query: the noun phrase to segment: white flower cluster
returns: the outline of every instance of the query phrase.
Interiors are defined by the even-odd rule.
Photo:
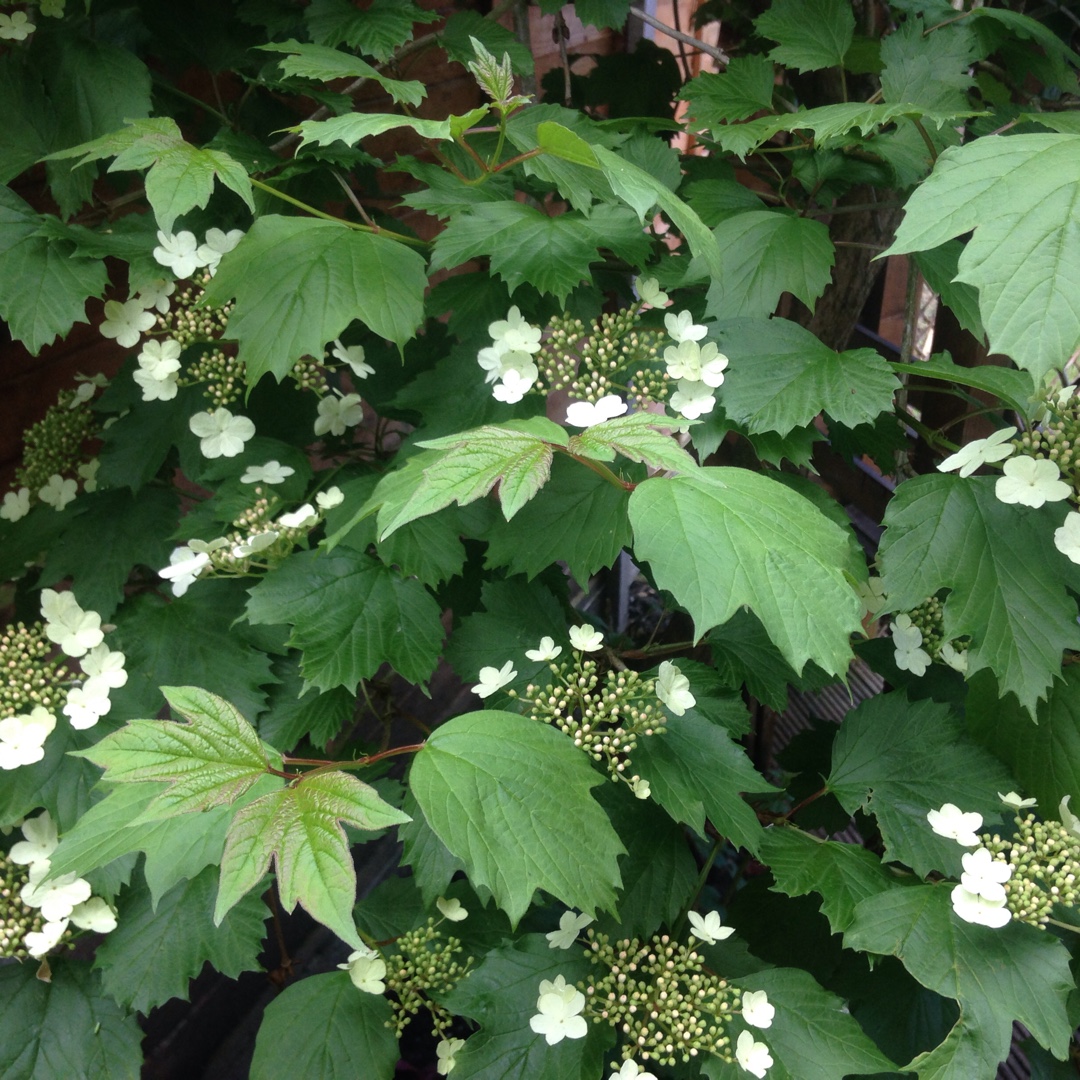
[[[50,869],[50,859],[59,842],[57,829],[48,811],[44,810],[37,817],[25,820],[21,829],[24,840],[13,845],[8,857],[14,862],[28,867],[29,880],[20,893],[20,898],[28,907],[39,909],[45,922],[40,931],[27,933],[23,942],[30,956],[38,960],[55,947],[70,924],[82,929],[100,933],[109,933],[117,926],[115,913],[101,897],[91,897],[91,884],[72,873],[46,880]]]
[[[182,231],[174,235],[160,230],[157,234],[159,245],[153,249],[153,256],[158,263],[172,270],[176,278],[189,278],[199,269],[205,268],[211,276],[215,273],[223,256],[234,249],[245,236],[242,230],[235,229],[226,233],[215,227],[207,231],[204,243],[200,245],[191,231]]]
[[[665,314],[665,328],[675,344],[666,348],[664,352],[668,377],[678,380],[676,392],[670,398],[671,407],[687,420],[694,420],[712,411],[715,403],[714,391],[724,382],[724,372],[729,362],[728,357],[721,353],[714,343],[699,344],[709,331],[706,326],[694,323],[690,310]]]
[[[520,401],[537,380],[539,372],[532,357],[541,350],[541,329],[530,324],[523,318],[518,306],[512,306],[505,319],[492,322],[487,329],[494,344],[480,350],[477,360],[486,373],[485,382],[494,383],[493,396],[499,401],[514,403]]]

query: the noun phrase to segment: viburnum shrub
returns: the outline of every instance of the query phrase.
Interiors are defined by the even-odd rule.
[[[264,1012],[250,1073],[254,1078],[393,1077],[403,1038],[438,1074],[498,1080],[653,1080],[913,1074],[936,1080],[992,1079],[1020,1023],[1038,1076],[1076,1054],[1073,960],[1080,945],[1080,674],[1080,395],[1080,130],[1075,19],[1066,4],[977,6],[933,0],[708,3],[672,39],[716,63],[695,77],[650,41],[582,72],[572,56],[536,86],[526,6],[287,0],[42,0],[1,10],[0,317],[31,355],[87,321],[102,368],[62,389],[22,439],[22,456],[0,506],[0,579],[11,620],[0,637],[0,1065],[9,1080],[137,1077],[141,1015],[179,996],[207,962],[227,977],[269,966],[280,993]],[[882,255],[907,255],[910,300],[900,357],[847,343]],[[849,683],[855,661],[886,685],[838,723],[814,722],[774,758],[768,718],[797,690]],[[872,551],[858,541],[844,495],[817,477],[824,450],[881,478],[885,527]],[[916,348],[918,307],[927,296],[998,359],[969,366]],[[561,41],[570,12],[599,28],[658,21],[624,0],[539,1]],[[338,942],[317,965],[283,955],[280,923],[299,905]],[[601,571],[637,572],[642,615],[620,618]],[[424,81],[448,62],[467,91],[454,115]],[[355,870],[398,860],[360,899]],[[942,423],[924,403],[933,389],[958,403]],[[437,691],[425,720],[410,690]]]

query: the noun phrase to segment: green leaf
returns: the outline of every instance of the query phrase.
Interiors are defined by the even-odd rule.
[[[346,52],[320,45],[306,44],[291,39],[278,43],[264,44],[255,47],[270,52],[290,54],[278,63],[286,77],[297,77],[326,82],[341,78],[372,80],[380,85],[395,101],[415,107],[421,104],[424,97],[424,86],[420,82],[394,80],[383,75],[368,63]]]
[[[431,908],[439,896],[445,896],[452,879],[460,872],[465,873],[465,863],[452,855],[428,824],[411,793],[407,788],[404,803],[404,810],[411,815],[412,820],[398,829],[403,845],[402,865],[409,866],[413,880],[420,891],[426,907]]]
[[[361,947],[352,917],[356,896],[356,877],[348,840],[341,822],[369,832],[408,821],[409,816],[386,803],[371,786],[342,771],[313,774],[294,784],[256,799],[237,813],[229,830],[221,863],[221,877],[214,914],[214,923],[219,926],[230,910],[261,880],[273,858],[282,908],[291,912],[297,904],[355,948]]]
[[[841,65],[845,54],[852,42],[856,22],[848,0],[774,0],[769,9],[757,19],[755,24],[758,34],[780,43],[770,53],[770,59],[802,72]]]
[[[551,478],[541,491],[509,523],[496,519],[485,534],[488,544],[486,562],[487,566],[507,566],[511,573],[523,573],[532,578],[559,560],[565,561],[572,577],[579,582],[587,582],[597,570],[613,565],[622,549],[631,545],[632,536],[627,513],[629,499],[627,493],[562,454],[552,464]],[[536,647],[530,633],[528,648]],[[665,436],[674,448],[678,449],[675,443]]]
[[[303,355],[321,356],[327,342],[336,339],[356,317],[377,334],[401,346],[412,337],[422,318],[426,272],[423,258],[416,252],[383,236],[360,232],[334,222],[269,215],[259,218],[236,248],[225,256],[203,297],[206,304],[221,306],[236,297],[236,306],[229,319],[228,334],[240,342],[239,358],[247,365],[249,383],[253,384],[270,371],[280,380]]]
[[[28,63],[24,50],[12,50],[6,52],[0,59],[0,97],[8,106],[4,145],[0,154],[0,183],[6,184],[38,161],[48,152],[56,123],[56,117],[45,94],[41,73]]]
[[[821,911],[828,919],[832,933],[844,932],[852,922],[856,905],[863,899],[889,890],[895,883],[894,877],[871,852],[855,844],[821,840],[794,827],[775,825],[765,830],[759,845],[759,857],[769,868],[775,880],[774,891],[797,897],[814,892],[821,896]]]
[[[897,889],[865,899],[856,908],[854,922],[845,934],[846,947],[898,957],[921,985],[960,1002],[962,1031],[954,1036],[973,1042],[983,1062],[997,1064],[1008,1054],[1014,1019],[1024,1025],[1038,1041],[1059,1057],[1065,1057],[1072,1028],[1065,1010],[1065,1000],[1073,985],[1066,948],[1058,939],[1014,922],[995,930],[962,921],[952,912],[949,896],[951,883]],[[959,1079],[960,1073],[934,1073],[927,1066],[926,1075],[951,1075]],[[924,1065],[928,1065],[938,1051],[932,1051]],[[967,1076],[988,1074],[984,1068]]]
[[[850,1014],[844,1001],[821,987],[808,972],[795,968],[773,968],[734,981],[743,991],[764,990],[776,1011],[772,1024],[764,1035],[772,1054],[797,1080],[843,1080],[845,1076],[896,1071],[896,1065],[880,1051]]]
[[[883,38],[881,44],[881,86],[883,102],[910,102],[936,111],[963,110],[968,107],[968,92],[974,82],[970,71],[977,54],[977,43],[974,35],[966,25],[941,26],[929,34],[922,18],[914,16],[908,18],[893,32]]]
[[[475,60],[475,53],[470,38],[475,37],[500,61],[505,52],[510,55],[513,70],[527,76],[534,73],[534,61],[531,51],[509,30],[494,20],[481,16],[478,12],[466,10],[452,13],[439,33],[439,40],[449,59],[463,65]]]
[[[49,982],[36,978],[35,963],[0,965],[0,1073],[11,1080],[139,1080],[143,1058],[140,1045],[143,1035],[135,1018],[103,994],[97,976],[91,972],[88,963],[64,959],[51,960],[52,974]]]
[[[438,19],[438,13],[424,10],[409,0],[376,0],[361,12],[346,0],[314,0],[304,11],[304,20],[316,45],[332,47],[342,44],[383,62],[389,60],[398,48],[412,41],[415,23],[429,23]]]
[[[722,74],[704,73],[689,81],[678,96],[689,103],[688,115],[703,126],[715,126],[720,121],[732,122],[745,119],[762,110],[771,111],[774,89],[775,72],[773,62],[762,56],[733,57]]]
[[[925,814],[947,802],[987,814],[1001,810],[996,792],[1008,790],[1012,782],[1007,770],[990,754],[964,737],[962,724],[947,707],[929,700],[909,701],[903,693],[895,692],[867,700],[847,716],[833,745],[832,770],[825,785],[850,814],[864,808],[876,816],[889,859],[906,863],[923,877],[935,869],[959,873],[960,850],[955,842],[933,833]]]
[[[583,24],[595,26],[599,29],[607,27],[618,28],[622,27],[627,20],[631,0],[575,0],[575,13]]]
[[[954,383],[961,386],[987,391],[1022,416],[1027,416],[1031,409],[1034,392],[1033,382],[1030,373],[989,365],[970,367],[955,364],[948,353],[932,355],[929,360],[913,365],[891,364],[892,369],[898,373],[914,373],[921,377]]]
[[[712,337],[731,361],[721,393],[726,415],[752,432],[775,431],[782,435],[809,424],[821,411],[848,427],[856,427],[891,409],[893,394],[901,385],[885,360],[874,350],[865,348],[836,353],[799,324],[784,319],[756,320],[746,319],[723,325]]]
[[[761,210],[763,205],[760,198],[751,190],[734,179],[706,179],[689,182],[685,190],[689,205],[696,211],[707,226],[714,227],[727,218],[751,210]]]
[[[727,218],[713,231],[724,268],[722,277],[713,279],[709,290],[707,311],[719,319],[768,318],[785,292],[791,292],[811,309],[831,280],[834,252],[827,227],[819,221],[768,210],[754,210]]]
[[[437,603],[419,582],[407,579],[364,553],[341,544],[331,556],[319,551],[297,552],[250,591],[247,615],[252,624],[287,624],[293,626],[288,643],[303,652],[301,670],[307,682],[326,692],[339,685],[353,692],[361,680],[369,678],[386,662],[412,683],[423,684],[436,666],[443,634]]]
[[[808,659],[834,675],[845,672],[850,659],[849,634],[860,632],[861,605],[841,569],[849,559],[846,534],[809,501],[766,476],[735,468],[704,468],[690,475],[644,480],[630,496],[630,518],[635,534],[635,555],[649,562],[658,586],[671,592],[693,617],[697,636],[728,620],[742,605],[750,606],[790,665],[799,673]]]
[[[270,764],[256,732],[232,704],[197,687],[161,687],[168,703],[189,722],[135,720],[75,756],[87,758],[106,770],[106,780],[111,783],[154,781],[168,782],[170,786],[154,799],[144,814],[145,821],[231,804],[267,772]]]
[[[305,978],[287,987],[266,1009],[256,1040],[250,1075],[251,1080],[342,1080],[355,1075],[358,1064],[362,1063],[365,1077],[375,1080],[393,1080],[400,1050],[391,1029],[391,1007],[385,997],[359,992],[343,970]],[[304,1017],[303,1033],[297,1031],[296,1017]]]
[[[1013,693],[1031,714],[1060,672],[1063,649],[1080,649],[1076,604],[1063,587],[1066,581],[1080,583],[1076,573],[1054,548],[1051,534],[1061,518],[1060,508],[1048,506],[1036,510],[1008,505],[995,498],[993,478],[967,478],[940,475],[919,477],[903,483],[891,501],[885,515],[886,532],[878,554],[890,606],[894,611],[910,610],[941,589],[950,589],[943,610],[945,640],[969,636],[972,642],[967,652],[970,675],[988,667],[997,678],[1000,694]]]
[[[633,768],[651,785],[651,797],[677,821],[683,822],[704,838],[706,818],[736,846],[756,852],[763,832],[754,811],[741,797],[741,792],[759,793],[771,790],[771,786],[753,767],[750,761],[724,730],[695,714],[688,713],[681,717],[669,717],[662,734],[639,740],[633,756]]]
[[[616,859],[624,850],[605,814],[588,792],[603,781],[582,752],[555,729],[512,713],[479,712],[462,715],[437,728],[413,760],[409,785],[430,826],[452,853],[464,861],[473,886],[488,888],[515,926],[530,905],[536,888],[543,888],[568,906],[592,913],[599,907],[614,909],[615,891],[621,882]]]
[[[885,255],[933,249],[949,240],[974,230],[959,259],[957,278],[979,289],[979,307],[992,351],[1005,353],[1040,380],[1048,371],[1060,367],[1080,345],[1080,310],[1076,299],[1080,292],[1080,185],[1076,165],[1080,157],[1080,134],[1030,134],[1005,137],[991,136],[942,152],[929,178],[911,195],[894,243]]]
[[[599,168],[596,156],[591,146],[582,138],[561,124],[550,122],[541,122],[536,129],[538,147],[546,153],[570,162],[592,168]]]
[[[125,889],[119,904],[117,926],[96,949],[95,969],[102,971],[102,988],[119,1003],[143,1014],[174,997],[187,1001],[189,981],[199,974],[207,962],[224,975],[234,979],[245,971],[259,970],[265,919],[271,914],[260,898],[253,895],[231,911],[220,927],[212,922],[213,901],[217,888],[217,871],[207,866],[198,876],[175,886],[156,903],[147,886]]]
[[[416,118],[397,114],[349,113],[320,121],[304,121],[292,129],[302,136],[300,147],[310,144],[327,146],[339,140],[349,146],[356,146],[364,138],[398,128],[410,128],[424,139],[447,140],[452,137],[450,120],[436,120]]]
[[[37,234],[44,219],[7,187],[0,187],[0,276],[5,284],[0,296],[0,317],[6,322],[12,338],[22,342],[33,356],[43,347],[68,332],[75,322],[86,322],[85,303],[88,297],[100,298],[107,284],[107,269],[102,261],[72,256],[69,244],[47,239]]]
[[[300,671],[300,655],[291,652],[288,658],[275,664],[274,671],[282,682],[271,691],[266,714],[260,720],[258,726],[260,736],[275,746],[281,746],[287,753],[308,737],[314,746],[324,750],[354,717],[356,709],[356,696],[344,687],[336,687],[324,693],[314,689],[306,689]]]
[[[599,461],[614,461],[617,453],[634,462],[641,462],[652,468],[684,472],[696,469],[698,464],[668,433],[664,433],[665,420],[650,413],[634,413],[602,422],[570,437],[568,448],[571,453]]]

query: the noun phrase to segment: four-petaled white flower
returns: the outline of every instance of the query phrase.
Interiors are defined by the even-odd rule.
[[[1009,863],[996,860],[988,849],[980,847],[974,851],[965,853],[962,857],[963,871],[960,882],[964,889],[993,903],[1004,902],[1006,897],[1004,885],[1011,877],[1013,868]]]
[[[210,563],[209,553],[195,551],[187,545],[174,549],[170,556],[170,566],[158,570],[159,576],[170,581],[173,594],[178,597],[184,595],[189,587]]]
[[[48,863],[36,863],[29,868],[29,879],[20,892],[20,897],[27,906],[41,910],[43,918],[50,922],[64,920],[70,916],[72,909],[90,898],[91,888],[88,882],[76,876],[74,872],[43,882],[49,870]]]
[[[1074,563],[1080,564],[1080,512],[1070,510],[1061,526],[1054,531],[1054,543],[1056,548]],[[4,511],[0,510],[1,517]]]
[[[315,524],[318,520],[318,514],[313,506],[309,503],[305,503],[296,510],[282,514],[277,520],[278,524],[286,528],[307,528]]]
[[[76,497],[78,488],[77,482],[73,479],[65,479],[59,474],[53,474],[39,491],[38,496],[41,501],[52,506],[58,511],[62,510]]]
[[[245,558],[271,547],[281,534],[275,530],[269,530],[249,536],[246,541],[233,545],[232,554],[235,558]]]
[[[1009,504],[1018,504],[1038,509],[1047,502],[1056,502],[1067,498],[1072,492],[1071,486],[1060,479],[1060,470],[1056,463],[1047,459],[1038,459],[1026,456],[1009,458],[1004,467],[1004,475],[995,482],[995,495],[999,501]]]
[[[949,642],[944,642],[939,652],[939,658],[947,665],[962,674],[966,673],[968,669],[968,659],[967,650],[957,649]]]
[[[197,241],[194,234],[186,230],[174,235],[161,231],[156,234],[160,245],[153,249],[153,256],[159,264],[169,267],[177,278],[188,278],[204,264],[199,255]]]
[[[548,636],[543,636],[540,641],[538,648],[525,651],[526,657],[533,661],[547,661],[555,659],[562,653],[562,646],[556,646],[552,637]]]
[[[319,436],[328,433],[337,436],[343,435],[347,428],[358,425],[363,419],[363,406],[359,395],[352,393],[339,397],[330,394],[320,399],[318,406],[318,416],[314,423],[314,433]]]
[[[133,347],[138,341],[142,333],[150,329],[155,325],[156,319],[152,313],[146,310],[138,299],[132,299],[124,302],[114,300],[106,301],[104,305],[105,318],[99,328],[104,337],[116,340],[123,349]]]
[[[686,419],[693,420],[711,412],[715,404],[715,398],[710,388],[704,382],[679,379],[676,390],[669,399],[669,403],[673,409]]]
[[[91,493],[97,489],[97,474],[101,464],[100,459],[96,458],[78,465],[76,470],[79,476],[83,481],[84,490]]]
[[[24,821],[21,827],[21,831],[25,839],[14,844],[7,855],[14,863],[31,866],[38,863],[48,863],[59,842],[57,827],[48,810],[43,810],[38,816]]]
[[[655,1074],[641,1069],[633,1059],[626,1059],[619,1068],[616,1064],[612,1064],[613,1072],[608,1080],[657,1080]]]
[[[517,367],[508,367],[502,372],[501,380],[494,385],[492,393],[496,400],[509,404],[520,402],[536,380],[538,372],[534,364],[530,363],[524,372]]]
[[[0,721],[0,769],[10,770],[42,760],[44,756],[44,742],[55,727],[56,718],[42,706],[38,705],[28,714],[9,716]]]
[[[0,507],[0,518],[14,522],[27,515],[30,510],[30,490],[26,487],[22,487],[15,491],[9,491],[4,495],[3,503]]]
[[[102,897],[91,897],[90,899],[73,907],[70,913],[70,920],[77,928],[103,934],[109,933],[117,927],[116,913]]]
[[[347,963],[337,965],[339,969],[347,970],[354,986],[363,992],[378,995],[384,994],[385,989],[386,963],[378,953],[368,949],[355,951],[350,954]]]
[[[517,674],[512,661],[508,660],[501,669],[490,666],[482,667],[479,672],[479,681],[473,692],[481,698],[486,698],[515,679]]]
[[[438,1075],[443,1076],[449,1075],[456,1064],[456,1054],[465,1046],[465,1040],[458,1038],[442,1039],[436,1046],[436,1070]]]
[[[500,346],[507,351],[522,351],[533,355],[541,349],[541,329],[528,323],[522,316],[518,306],[512,306],[505,320],[497,320],[489,325],[488,331],[497,347]]]
[[[111,705],[108,695],[108,688],[100,686],[89,688],[90,679],[86,685],[73,687],[68,691],[67,698],[62,710],[69,719],[72,729],[85,730],[95,726],[100,718],[108,713]]]
[[[564,912],[560,918],[559,929],[547,933],[546,937],[549,943],[549,948],[566,950],[573,946],[581,930],[593,922],[593,917],[583,913],[577,914],[569,910]]]
[[[296,471],[290,466],[281,465],[275,458],[262,465],[249,465],[241,476],[240,481],[246,484],[263,483],[273,485],[283,482]]]
[[[955,453],[945,458],[937,467],[939,471],[950,471],[959,470],[959,477],[968,477],[983,464],[1003,460],[1014,453],[1015,447],[1007,441],[1017,434],[1016,427],[1007,427],[996,432],[987,438],[975,440],[967,444]]]
[[[863,604],[866,615],[876,616],[884,609],[886,602],[883,581],[880,577],[871,575],[865,583],[857,583],[856,591]]]
[[[205,242],[197,248],[196,255],[200,265],[206,267],[211,276],[215,274],[222,257],[236,247],[245,235],[241,229],[233,229],[227,233],[217,228],[211,228],[206,233]]]
[[[36,28],[35,24],[29,20],[28,14],[24,11],[15,11],[10,14],[0,12],[0,40],[24,41]]]
[[[243,452],[244,444],[255,435],[255,425],[249,418],[241,415],[234,416],[228,408],[220,407],[210,412],[198,412],[189,418],[189,427],[193,434],[200,438],[200,451],[205,458],[233,457]]]
[[[436,901],[437,908],[444,918],[452,922],[459,922],[468,917],[468,910],[464,908],[460,901],[456,898],[448,899],[439,896]]]
[[[1015,791],[1010,791],[1004,794],[999,792],[998,797],[1005,806],[1011,810],[1016,811],[1033,807],[1037,805],[1037,800],[1033,798],[1026,799],[1022,797]]]
[[[894,661],[899,669],[906,670],[919,677],[923,676],[932,661],[930,654],[921,648],[923,637],[921,629],[914,625],[907,613],[895,616],[892,623],[892,639],[895,650]]]
[[[602,649],[603,634],[590,625],[583,624],[570,628],[568,633],[571,645],[574,649],[584,652],[593,652]]]
[[[1071,795],[1064,796],[1059,804],[1059,818],[1062,824],[1075,836],[1080,836],[1080,819],[1076,815],[1072,813],[1069,807]]]
[[[671,378],[693,382],[702,382],[707,386],[715,389],[724,382],[724,373],[729,363],[729,358],[718,351],[717,346],[711,342],[701,345],[691,339],[665,349],[664,358],[667,364],[667,373]]]
[[[743,1020],[748,1024],[754,1027],[765,1029],[771,1026],[775,1013],[775,1007],[768,1002],[766,990],[744,992],[741,999]]]
[[[365,349],[362,345],[345,346],[339,339],[335,339],[331,355],[336,359],[348,365],[352,371],[354,376],[360,379],[364,379],[373,374],[375,369],[365,362]]]
[[[602,396],[595,404],[585,401],[575,401],[568,406],[566,414],[566,422],[574,427],[587,428],[626,413],[628,408],[627,403],[615,394]]]
[[[931,809],[926,816],[933,831],[937,834],[955,841],[965,847],[978,847],[980,842],[977,833],[983,824],[983,816],[977,812],[963,812],[955,804],[946,803],[938,810]]]
[[[179,358],[182,350],[179,342],[174,339],[166,339],[162,341],[151,341],[146,343],[138,357],[139,368],[133,374],[133,380],[142,388],[144,401],[161,400],[165,401],[175,399],[178,391],[178,375],[181,366]]]
[[[636,282],[636,289],[642,302],[652,307],[661,307],[669,303],[669,296],[661,290],[658,281],[654,278],[639,278]]]
[[[638,777],[631,782],[631,790],[635,797],[641,800],[647,800],[651,795],[651,786],[648,780]]]
[[[693,936],[706,944],[715,944],[719,941],[724,940],[734,933],[734,928],[721,926],[721,918],[718,911],[709,911],[704,917],[695,911],[689,911],[688,916]]]
[[[318,492],[315,496],[316,503],[319,508],[324,511],[335,508],[343,503],[345,497],[340,488],[335,485],[329,488],[324,492]]]
[[[997,929],[1006,925],[1012,919],[1012,913],[1005,905],[1005,899],[998,901],[992,901],[968,890],[962,885],[956,885],[951,892],[950,897],[954,912],[964,921]]]
[[[697,700],[690,690],[689,680],[672,661],[663,661],[660,666],[655,688],[658,699],[674,716],[683,716],[687,708],[693,708]]]
[[[46,922],[40,931],[27,933],[23,939],[23,943],[30,957],[34,959],[40,959],[58,944],[68,925],[68,919],[55,922]]]
[[[545,980],[540,983],[540,991],[537,1001],[537,1014],[530,1018],[530,1028],[537,1034],[543,1034],[548,1045],[554,1045],[566,1038],[583,1038],[588,1032],[587,1021],[580,1014],[585,1006],[585,997],[575,986],[566,984],[563,975],[558,975],[554,981]]]
[[[706,326],[694,323],[690,310],[683,310],[677,314],[668,312],[665,316],[665,326],[670,337],[676,342],[692,341],[696,342],[704,338],[708,331]]]
[[[736,1045],[735,1053],[738,1064],[745,1070],[761,1080],[774,1062],[766,1044],[755,1040],[751,1032],[745,1030],[740,1033]]]
[[[41,614],[46,621],[45,630],[46,636],[59,646],[66,655],[75,658],[85,655],[87,651],[102,643],[103,637],[100,614],[83,610],[72,592],[58,593],[50,589],[43,589],[41,595]]]
[[[152,308],[163,314],[169,313],[170,305],[169,297],[175,292],[176,281],[158,277],[137,291],[136,298],[143,307],[148,309]]]

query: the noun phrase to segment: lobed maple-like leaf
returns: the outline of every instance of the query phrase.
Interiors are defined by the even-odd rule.
[[[662,430],[668,422],[654,414],[643,412],[614,418],[588,428],[570,438],[568,448],[571,453],[600,461],[614,461],[617,454],[635,462],[639,462],[653,468],[683,472],[695,470],[698,464],[671,436]]]
[[[779,43],[769,54],[771,59],[802,72],[841,65],[853,39],[855,20],[848,0],[774,0],[765,13],[758,17],[755,24],[758,33]]]

